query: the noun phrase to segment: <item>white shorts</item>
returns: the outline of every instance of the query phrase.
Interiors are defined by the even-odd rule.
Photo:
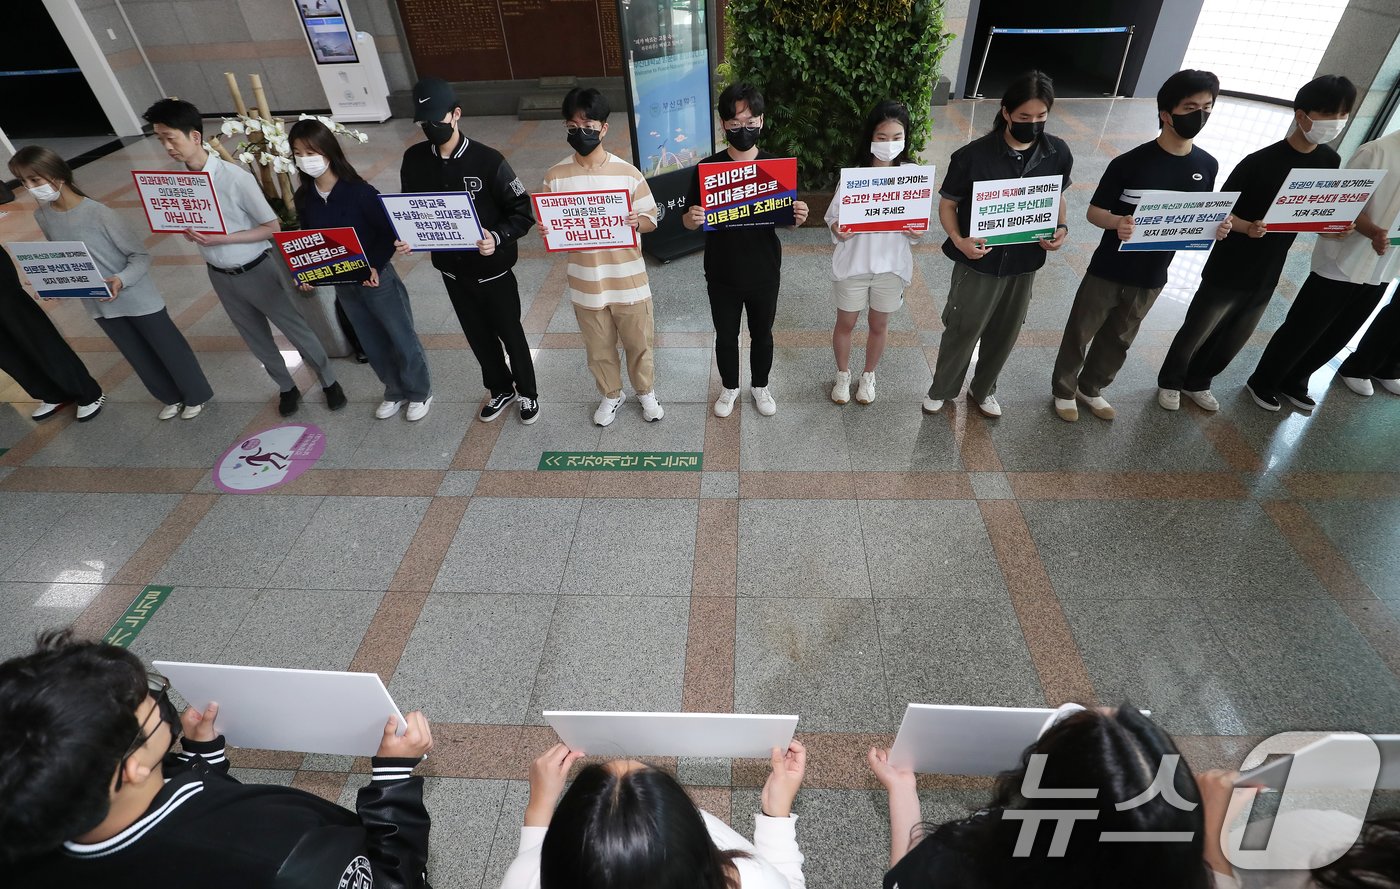
[[[903,303],[904,282],[896,273],[886,273],[857,275],[834,281],[833,291],[837,308],[842,311],[859,312],[867,308],[878,312],[891,313],[897,311]]]

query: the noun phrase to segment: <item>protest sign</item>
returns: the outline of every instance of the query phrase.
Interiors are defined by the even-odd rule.
[[[199,233],[222,234],[226,231],[210,173],[202,171],[132,171],[139,197],[153,233],[176,233],[192,230]]]
[[[1057,226],[1063,177],[1059,175],[983,181],[974,183],[969,238],[985,239],[987,247],[1034,242],[1053,237]]]
[[[79,241],[12,242],[8,246],[22,272],[40,298],[107,298],[111,294],[84,243]]]
[[[570,749],[600,756],[679,756],[769,759],[773,747],[788,748],[799,718],[794,715],[626,712],[544,711],[543,717]]]
[[[470,192],[442,192],[433,193],[384,194],[378,195],[401,241],[408,243],[413,250],[432,251],[477,250],[477,242],[485,238]]]
[[[546,249],[550,252],[630,247],[638,247],[638,230],[626,223],[631,211],[631,194],[625,190],[608,191],[544,193],[532,195],[537,219],[546,236]]]
[[[1330,233],[1344,231],[1355,221],[1386,173],[1382,170],[1334,169],[1296,169],[1291,171],[1262,220],[1270,232],[1307,232]]]
[[[285,262],[299,284],[318,286],[357,283],[369,280],[371,267],[355,231],[349,227],[309,230],[276,233],[274,237]]]
[[[1214,245],[1216,229],[1227,217],[1238,199],[1240,192],[1190,192],[1144,191],[1133,214],[1134,231],[1129,241],[1119,241],[1119,251],[1207,251]]]
[[[897,167],[842,169],[838,197],[838,227],[845,232],[923,232],[928,231],[934,196],[935,167],[931,166],[906,165]]]
[[[795,224],[794,207],[797,191],[797,163],[795,158],[777,158],[699,164],[701,204],[704,210],[704,231],[753,226],[789,226]]]

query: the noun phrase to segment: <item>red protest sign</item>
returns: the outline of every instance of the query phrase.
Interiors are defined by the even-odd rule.
[[[704,227],[706,231],[749,226],[789,226],[795,224],[794,205],[797,193],[797,162],[795,158],[772,158],[699,164],[701,203],[705,214]]]
[[[355,231],[349,227],[274,233],[274,237],[285,262],[299,284],[322,286],[363,282],[370,278],[371,267]]]
[[[178,233],[190,230],[207,234],[222,234],[226,231],[210,174],[204,171],[132,171],[141,203],[153,233]]]

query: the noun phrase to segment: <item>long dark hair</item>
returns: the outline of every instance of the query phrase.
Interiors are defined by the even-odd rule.
[[[896,166],[910,161],[909,146],[912,125],[908,109],[903,103],[892,100],[882,100],[867,115],[862,132],[861,138],[856,147],[856,167],[873,166],[874,158],[869,146],[873,140],[875,129],[886,121],[893,120],[899,122],[904,130],[905,148],[891,163]]]
[[[719,850],[710,837],[699,810],[675,778],[661,770],[646,766],[621,774],[606,766],[593,764],[580,771],[554,812],[543,842],[541,858],[541,889],[632,889],[639,887],[665,887],[669,889],[738,889],[737,871],[727,864],[747,853]]]
[[[79,196],[88,197],[76,184],[71,168],[61,155],[46,147],[34,145],[19,148],[7,163],[12,174],[19,178],[29,174],[36,174],[51,181],[60,183]]]
[[[1017,108],[1029,101],[1038,99],[1046,104],[1047,111],[1053,108],[1054,100],[1053,80],[1041,70],[1030,70],[1017,77],[1007,88],[1002,98],[1000,107],[1009,115]],[[1006,116],[998,112],[994,119],[992,132],[1001,132],[1007,125]]]
[[[962,886],[1014,886],[1020,889],[1133,885],[1134,889],[1208,889],[1212,884],[1203,860],[1204,824],[1195,778],[1168,735],[1134,708],[1124,703],[1112,714],[1089,709],[1063,718],[1023,753],[1020,767],[999,776],[989,812],[982,816],[942,825],[922,825],[923,842],[936,842],[950,854],[939,857],[943,865],[962,871]],[[1031,854],[1017,858],[1013,853],[1022,830],[1031,831],[1031,822],[1003,818],[1005,810],[1095,810],[1096,817],[1074,822],[1063,856],[1047,854],[1055,822],[1052,815],[1036,826]],[[1028,798],[1022,794],[1032,754],[1046,754],[1040,788],[1091,788],[1097,791],[1093,798],[1044,797]],[[1178,755],[1170,783],[1176,794],[1195,808],[1184,812],[1158,792],[1150,800],[1119,811],[1116,804],[1134,800],[1152,787],[1160,765],[1169,755]],[[1157,832],[1190,833],[1190,841],[1104,842],[1099,837],[1108,831],[1126,834]]]
[[[1330,889],[1397,889],[1400,885],[1400,815],[1366,822],[1358,841],[1334,863],[1313,870],[1313,879],[1320,886]]]
[[[296,143],[301,142],[303,146],[327,158],[330,171],[341,181],[353,183],[362,182],[362,178],[347,159],[335,134],[318,119],[304,119],[294,124],[288,134],[288,142],[295,149]],[[299,184],[294,196],[294,202],[299,209],[309,197],[314,186],[314,179],[298,169]]]

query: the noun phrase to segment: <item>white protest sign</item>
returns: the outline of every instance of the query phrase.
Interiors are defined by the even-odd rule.
[[[174,689],[201,713],[213,701],[220,705],[215,727],[232,746],[329,754],[371,756],[378,750],[388,718],[397,716],[401,735],[407,724],[377,674],[155,661],[151,662],[155,670],[170,679]]]
[[[413,250],[430,251],[477,250],[477,242],[485,238],[470,192],[442,192],[433,193],[381,194],[380,199],[399,239],[409,244]]]
[[[569,711],[543,711],[543,717],[570,749],[596,756],[679,756],[769,759],[773,747],[786,749],[793,736],[798,719],[795,715]]]
[[[1262,220],[1271,232],[1337,232],[1346,230],[1356,219],[1386,174],[1385,170],[1333,169],[1296,169],[1291,171]]]
[[[1241,192],[1190,192],[1144,191],[1133,214],[1134,231],[1129,241],[1119,241],[1119,251],[1207,251],[1214,245],[1216,230],[1230,213]]]
[[[40,242],[12,242],[8,246],[22,272],[28,279],[38,296],[45,298],[104,298],[112,296],[84,243],[79,241]]]
[[[141,202],[153,233],[173,233],[191,230],[201,233],[225,233],[225,227],[210,173],[202,171],[132,171]]]
[[[867,167],[842,169],[839,192],[838,226],[844,231],[857,232],[923,232],[928,231],[934,195],[935,166],[903,165],[898,167]]]
[[[953,775],[994,775],[1017,766],[1024,750],[1038,738],[1040,731],[1055,710],[1050,708],[1023,708],[911,704],[907,706],[905,715],[889,755],[890,764],[917,772]]]
[[[1033,242],[1053,237],[1058,223],[1063,177],[1059,174],[1050,176],[981,181],[974,184],[971,212],[969,238],[985,239],[987,247]]]
[[[608,191],[543,193],[532,196],[537,219],[546,236],[546,248],[548,252],[633,247],[638,246],[638,230],[626,223],[631,211],[631,194],[625,190]]]
[[[1374,779],[1374,790],[1400,790],[1400,734],[1366,736],[1354,733],[1329,734],[1302,747],[1291,755],[1272,760],[1258,767],[1243,771],[1234,786],[1255,786],[1280,791],[1287,785],[1289,790],[1326,790],[1370,785],[1370,778],[1351,773],[1348,768],[1362,765],[1372,758],[1370,750],[1373,744],[1379,753],[1379,772]],[[1314,759],[1328,768],[1292,769],[1293,763],[1302,757]]]

